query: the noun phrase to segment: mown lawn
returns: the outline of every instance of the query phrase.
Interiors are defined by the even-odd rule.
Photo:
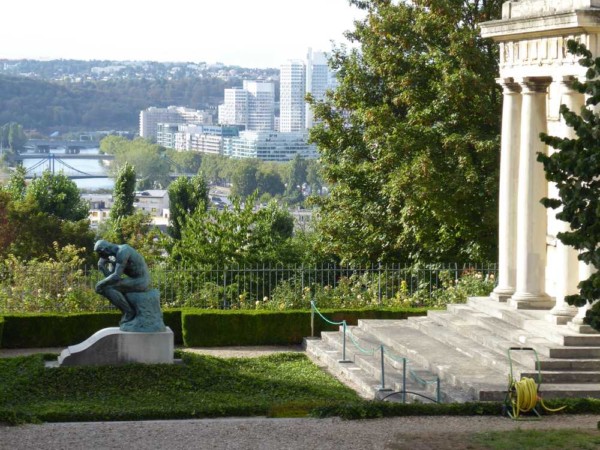
[[[113,367],[78,367],[44,368],[44,355],[0,359],[0,422],[73,421],[126,420],[242,416],[305,416],[314,408],[359,401],[357,394],[311,363],[304,354],[284,353],[256,358],[237,358],[227,359],[183,353],[181,365],[147,365],[135,364]]]

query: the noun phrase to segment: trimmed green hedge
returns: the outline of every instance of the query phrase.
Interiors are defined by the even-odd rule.
[[[4,319],[1,315],[0,318],[0,347],[2,347],[2,340],[4,324]]]
[[[118,312],[103,312],[99,313],[59,314],[12,314],[4,316],[5,325],[2,341],[2,348],[27,348],[64,346],[73,345],[83,341],[102,328],[117,326],[120,316]]]
[[[88,338],[96,332],[104,328],[118,326],[121,313],[114,311],[109,312],[60,314],[12,314],[3,316],[4,324],[4,334],[0,333],[0,347],[9,348],[61,347],[78,344]],[[181,310],[163,311],[164,323],[171,328],[174,333],[175,344],[182,345]]]
[[[164,322],[174,333],[175,344],[189,346],[268,345],[284,345],[301,343],[303,338],[311,335],[310,320],[310,311],[228,310],[219,310],[176,309],[163,311]],[[2,322],[0,322],[0,346],[10,348],[61,347],[80,343],[102,328],[117,326],[121,314],[115,311],[111,312],[59,314],[12,314],[3,316],[4,330],[2,335]],[[426,314],[426,309],[338,310],[326,310],[321,312],[331,321],[341,321],[345,319],[349,325],[355,325],[359,319],[402,319],[410,316]],[[331,331],[338,328],[325,322],[315,314],[315,334],[319,336],[321,331]]]
[[[311,335],[310,311],[295,311],[241,310],[182,310],[183,344],[188,347],[200,347],[242,345],[279,345],[300,344],[303,338]],[[347,310],[325,310],[321,312],[329,320],[336,322],[344,320],[350,325],[356,325],[359,319],[404,319],[410,316],[425,315],[427,310],[423,308],[413,309]],[[321,331],[330,331],[337,330],[337,326],[328,324],[315,314],[315,335],[319,336]]]

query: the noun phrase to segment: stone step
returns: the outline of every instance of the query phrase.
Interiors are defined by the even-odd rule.
[[[502,303],[494,302],[486,298],[476,297],[478,298],[470,298],[467,304],[477,310],[491,316],[496,317],[538,336],[546,339],[556,344],[567,346],[586,347],[600,347],[600,333],[588,334],[578,333],[572,330],[566,325],[550,325],[546,318],[549,311],[519,310],[515,310],[506,304]]]
[[[382,390],[380,372],[374,377],[373,364],[364,364],[368,357],[350,348],[346,350],[346,362],[342,363],[341,338],[340,333],[334,332],[322,333],[322,339],[305,339],[304,343],[307,354],[313,361],[323,363],[332,374],[359,393],[363,397],[371,399],[387,397],[387,401],[402,401],[402,396],[392,394],[394,389],[402,390],[401,376],[393,371],[387,371],[385,375],[385,390]],[[406,389],[408,392],[405,398],[407,402],[416,401],[424,401],[424,398],[431,398],[432,395],[407,379]]]
[[[460,316],[449,312],[444,313],[437,311],[427,316],[437,327],[433,326],[427,321],[418,321],[421,330],[443,342],[450,343],[462,351],[470,354],[484,364],[502,370],[506,373],[513,373],[515,377],[526,376],[527,371],[538,370],[535,355],[532,351],[523,351],[515,350],[510,352],[511,361],[508,357],[508,349],[519,344],[505,340],[493,334],[486,328],[478,326],[483,320],[469,320],[469,312],[463,309]],[[559,361],[560,364],[553,364],[551,359],[538,355],[542,380],[547,380],[554,383],[587,383],[594,382],[600,378],[596,375],[600,361],[589,360],[583,361],[573,360]],[[491,350],[480,349],[475,343],[480,344]]]
[[[452,327],[451,318],[446,322],[448,315],[453,315],[459,317],[463,321],[488,330],[501,339],[496,341],[492,340],[482,341],[480,329],[470,334],[473,339],[485,345],[496,344],[495,350],[506,352],[510,346],[506,345],[510,341],[511,346],[529,346],[535,348],[538,354],[541,370],[557,370],[561,369],[572,370],[600,370],[600,361],[592,358],[600,358],[600,347],[564,347],[537,336],[533,333],[517,328],[512,328],[508,323],[494,317],[476,311],[465,305],[449,305],[448,310],[432,312],[427,316],[439,322]],[[511,357],[525,365],[532,354],[522,352],[512,352]],[[558,361],[554,358],[561,358],[565,361]],[[498,344],[506,346],[503,350]],[[502,339],[508,342],[502,343]],[[469,331],[467,327],[464,331]]]
[[[499,350],[506,348],[510,343],[504,340],[496,344],[490,343],[497,337],[485,333],[486,330],[479,327],[465,324],[454,316],[445,317],[445,321],[438,322],[438,316],[426,320],[419,321],[416,328],[431,337],[447,345],[451,346],[458,351],[472,358],[480,364],[494,369],[503,374],[508,374],[510,370],[510,365],[506,353]],[[528,366],[522,366],[514,362],[513,371],[526,370]],[[469,330],[461,330],[467,326]],[[536,367],[533,364],[530,368]]]
[[[539,373],[542,383],[555,384],[560,384],[562,383],[567,384],[578,383],[576,384],[597,383],[600,381],[600,372],[584,371],[585,372],[569,371],[542,371]],[[532,378],[537,381],[539,380],[537,371],[535,372],[522,372],[519,376],[524,377]]]
[[[404,357],[392,353],[388,348],[384,346],[383,356],[384,366],[384,377],[381,383],[388,387],[394,384],[394,390],[402,392],[404,382],[406,391],[416,392],[420,396],[426,395],[430,399],[437,399],[437,377],[429,371],[417,366],[407,359],[405,369],[403,362]],[[371,356],[363,353],[356,355],[357,364],[377,378],[381,379],[381,343],[372,336],[357,327],[349,327],[348,332],[352,342],[364,349],[368,347],[372,349]],[[454,389],[445,389],[440,395],[441,402],[453,402],[460,401],[464,396],[463,392],[458,392]],[[403,375],[404,369],[406,370],[405,379]]]
[[[377,385],[381,387],[381,342],[376,338],[358,327],[347,327],[346,358],[352,361],[380,382]],[[416,400],[421,401],[425,399],[437,399],[437,377],[429,371],[421,367],[406,357],[407,362],[405,383],[408,393],[407,397],[412,401]],[[404,356],[394,353],[389,348],[384,346],[384,384],[388,389],[391,385],[395,391],[402,391],[403,382],[402,380]],[[466,402],[474,399],[461,388],[441,383],[441,391],[440,395],[441,401],[445,403],[454,402]],[[342,355],[343,333],[332,333],[321,334],[323,339],[327,344],[328,348],[336,348]],[[365,350],[370,352],[372,354],[365,354]]]
[[[439,376],[442,381],[442,385],[448,385],[465,390],[473,401],[486,396],[485,392],[496,393],[507,389],[507,376],[494,369],[479,364],[471,357],[449,346],[406,324],[406,321],[391,321],[395,324],[385,324],[389,321],[360,320],[358,324],[360,328],[370,333],[397,354],[404,355],[416,364]]]

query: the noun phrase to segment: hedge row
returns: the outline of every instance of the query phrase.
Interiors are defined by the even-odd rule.
[[[303,338],[311,335],[311,311],[252,311],[178,309],[162,311],[165,323],[174,332],[176,345],[192,347],[243,345],[281,345],[301,343]],[[68,314],[11,314],[0,317],[0,346],[6,348],[62,347],[80,343],[102,328],[118,326],[120,316],[119,312],[92,312]],[[359,319],[402,319],[409,316],[426,314],[426,309],[381,309],[379,310],[326,310],[321,312],[330,320],[335,322],[345,320],[350,325],[355,325]],[[315,319],[315,334],[319,337],[321,331],[335,330],[337,326],[329,325],[316,314]]]
[[[62,347],[76,344],[84,341],[100,329],[117,326],[121,316],[120,312],[110,312],[59,314],[12,314],[3,316],[4,324],[4,333],[0,335],[0,346],[6,348]],[[182,345],[181,322],[181,310],[176,310],[163,311],[164,323],[173,330],[175,337],[175,344]]]
[[[311,311],[273,311],[189,310],[184,310],[182,317],[183,343],[188,347],[199,347],[245,345],[279,345],[300,344],[303,338],[311,335]],[[359,319],[403,319],[410,316],[426,314],[426,309],[418,309],[346,310],[325,310],[321,312],[329,320],[335,322],[346,320],[348,325],[356,325]],[[328,324],[315,314],[315,335],[320,336],[321,331],[333,331],[340,327]]]

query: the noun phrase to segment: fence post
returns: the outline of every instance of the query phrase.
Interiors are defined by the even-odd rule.
[[[315,337],[314,322],[314,308],[315,308],[314,304],[314,300],[311,300],[311,337]]]
[[[346,358],[346,331],[347,325],[345,320],[342,321],[343,330],[343,334],[342,353],[342,359],[337,362],[341,363],[348,363],[352,362],[348,360]]]
[[[380,345],[381,366],[381,385],[378,389],[378,391],[391,391],[391,389],[385,387],[385,383],[384,362],[384,345]]]
[[[402,403],[406,403],[406,358],[403,358],[403,363],[402,382]]]

